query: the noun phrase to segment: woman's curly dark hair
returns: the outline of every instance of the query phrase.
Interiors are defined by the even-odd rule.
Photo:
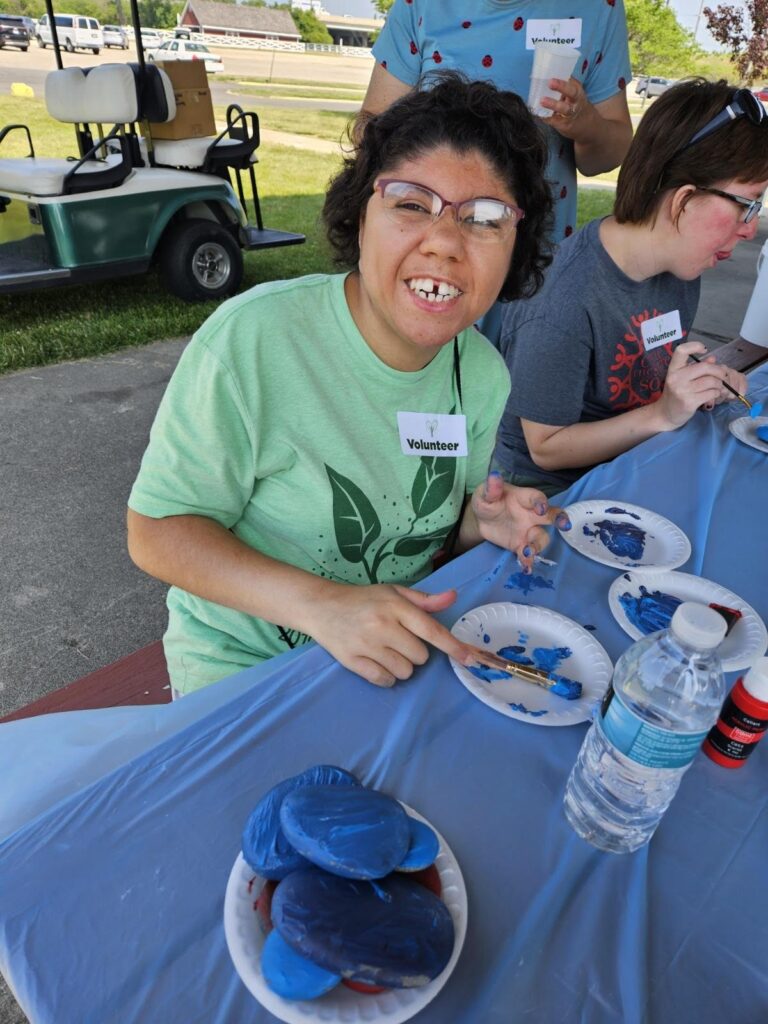
[[[470,81],[454,71],[430,75],[421,85],[381,113],[367,118],[356,130],[359,141],[356,149],[345,158],[343,170],[329,184],[322,215],[337,264],[356,266],[359,260],[359,225],[377,177],[401,163],[445,145],[459,153],[478,152],[486,158],[506,184],[526,216],[518,225],[511,265],[498,299],[506,301],[532,295],[539,289],[551,257],[548,239],[553,205],[550,188],[544,177],[548,154],[544,135],[520,97],[484,81]]]

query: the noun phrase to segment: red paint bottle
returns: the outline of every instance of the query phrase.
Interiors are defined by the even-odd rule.
[[[717,722],[701,746],[705,753],[719,765],[729,768],[741,767],[754,749],[768,727],[768,656],[757,660],[744,677],[738,679],[724,704]]]

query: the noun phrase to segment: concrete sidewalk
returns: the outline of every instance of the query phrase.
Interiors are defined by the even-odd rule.
[[[164,627],[164,587],[134,568],[125,550],[125,505],[160,397],[186,342],[179,338],[97,358],[28,370],[0,377],[0,444],[2,455],[0,502],[1,581],[4,609],[0,622],[0,714],[4,714],[160,638]],[[731,260],[704,275],[695,335],[714,343],[731,340],[737,334],[755,281],[757,256],[768,233],[768,218],[762,218],[757,239],[739,246]]]

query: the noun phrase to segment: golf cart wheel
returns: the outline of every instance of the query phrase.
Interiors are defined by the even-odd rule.
[[[46,49],[47,44],[45,43],[40,35],[37,35],[37,42],[39,47],[43,49]]]
[[[73,42],[71,38],[67,38],[65,42],[65,50],[69,53],[73,53],[75,49]]]
[[[173,293],[186,301],[201,301],[225,297],[235,294],[242,280],[243,270],[243,260],[239,245],[228,231],[216,222],[200,219],[179,222],[166,233],[160,254],[160,268],[167,287]]]

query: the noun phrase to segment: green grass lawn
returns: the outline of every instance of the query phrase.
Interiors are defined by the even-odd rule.
[[[148,275],[97,284],[0,297],[0,373],[32,366],[97,355],[121,348],[192,333],[215,308],[215,303],[187,304],[165,292],[155,271]],[[323,238],[319,217],[326,184],[339,165],[338,157],[264,143],[259,151],[258,180],[265,226],[304,233],[307,237],[306,244],[246,254],[244,288],[267,281],[334,269]],[[40,101],[0,96],[0,124],[23,121],[30,127],[38,156],[70,155],[75,151],[73,129],[49,120]],[[579,196],[579,224],[611,211],[613,190],[582,189]],[[3,149],[3,155],[25,156],[26,150],[20,138]]]

